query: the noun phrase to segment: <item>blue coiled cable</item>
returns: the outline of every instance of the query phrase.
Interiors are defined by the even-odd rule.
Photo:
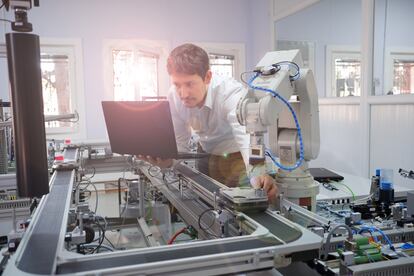
[[[304,159],[304,150],[303,141],[302,137],[301,130],[296,114],[291,104],[278,93],[275,91],[266,88],[255,86],[251,83],[260,75],[260,73],[256,73],[251,79],[248,83],[249,87],[253,89],[263,91],[269,93],[274,97],[278,99],[284,103],[288,108],[292,114],[298,133],[299,140],[300,144],[300,151],[299,160],[295,164],[295,165],[291,167],[287,167],[277,162],[270,149],[265,149],[265,155],[270,157],[274,164],[280,168],[287,171],[292,171],[299,167],[302,163]],[[286,64],[295,66],[297,70],[295,75],[291,76],[291,80],[297,80],[299,77],[299,67],[295,63],[285,62],[281,62],[276,64],[277,65]]]

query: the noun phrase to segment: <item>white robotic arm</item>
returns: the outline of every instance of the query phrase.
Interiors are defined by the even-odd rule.
[[[319,190],[307,170],[307,161],[314,159],[319,155],[319,125],[318,102],[315,82],[311,70],[302,68],[302,59],[298,50],[268,52],[257,65],[255,71],[257,75],[249,84],[250,88],[248,93],[239,103],[237,110],[238,119],[241,124],[246,126],[246,130],[250,135],[249,161],[252,166],[265,161],[265,155],[273,153],[280,158],[279,168],[276,180],[281,191],[291,200],[310,209],[315,209],[315,197]],[[264,138],[264,133],[269,133],[269,151],[265,149]]]

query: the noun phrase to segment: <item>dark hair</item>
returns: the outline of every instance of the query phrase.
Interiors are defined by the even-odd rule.
[[[207,73],[210,68],[209,63],[209,59],[208,55],[205,50],[193,44],[188,43],[179,46],[174,49],[170,54],[167,61],[167,70],[170,75],[173,73],[196,74],[204,79]]]

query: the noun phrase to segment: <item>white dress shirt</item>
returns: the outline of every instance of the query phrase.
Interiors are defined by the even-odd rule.
[[[175,132],[178,150],[181,151],[189,151],[189,143],[191,135],[191,128],[199,137],[199,142],[205,152],[216,155],[223,155],[240,151],[242,154],[245,164],[248,164],[248,157],[249,135],[246,134],[245,127],[239,124],[236,117],[236,108],[238,101],[248,92],[242,85],[242,84],[231,78],[225,78],[214,74],[208,88],[206,97],[203,107],[188,108],[182,103],[176,91],[175,86],[171,87],[168,95]]]

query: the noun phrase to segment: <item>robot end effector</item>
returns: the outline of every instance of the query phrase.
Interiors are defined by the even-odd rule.
[[[302,60],[299,50],[268,52],[257,65],[255,71],[256,75],[248,82],[250,88],[245,97],[241,99],[238,105],[237,112],[239,123],[246,126],[246,132],[250,134],[250,143],[249,158],[252,165],[264,161],[266,154],[272,158],[271,151],[279,157],[282,169],[292,171],[300,166],[306,169],[305,161],[317,158],[319,151],[319,125],[318,102],[316,87],[312,72],[308,69],[302,69]],[[269,149],[265,148],[264,141],[265,132],[269,133]],[[284,103],[289,108],[283,107]]]

